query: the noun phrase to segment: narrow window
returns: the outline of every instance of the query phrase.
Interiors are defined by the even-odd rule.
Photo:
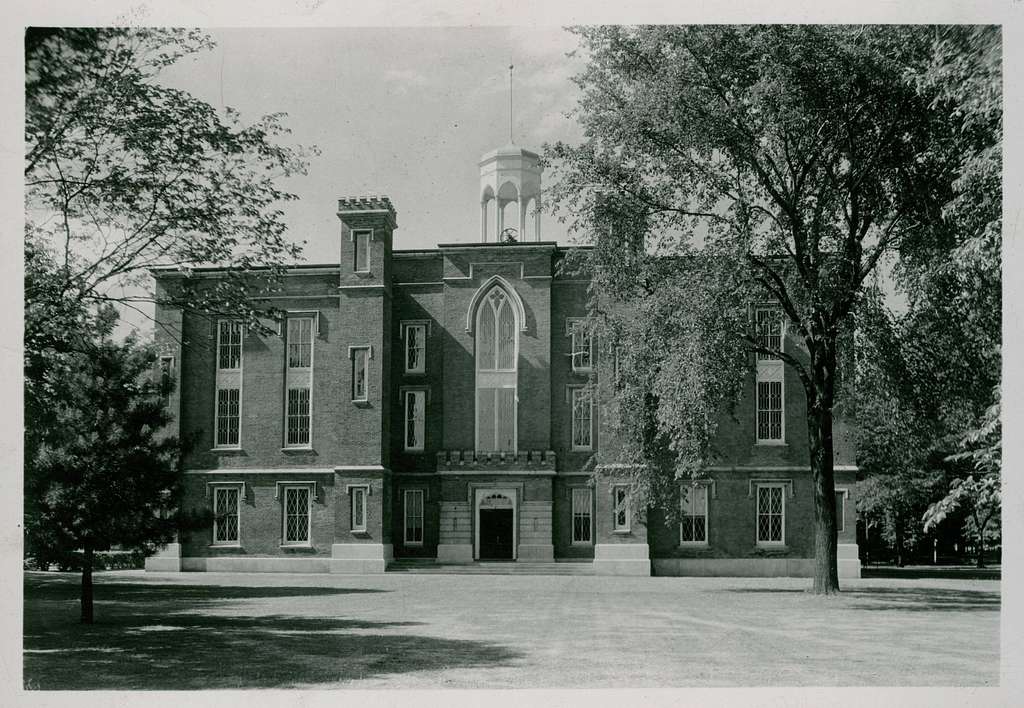
[[[613,489],[613,530],[618,531],[628,531],[630,527],[629,491],[627,486],[615,486]]]
[[[682,502],[682,513],[680,542],[684,544],[707,544],[707,487],[703,485],[693,485],[684,489],[685,497]]]
[[[284,491],[284,545],[308,545],[310,541],[310,513],[311,491],[308,486],[285,486]]]
[[[217,395],[216,447],[235,447],[239,445],[240,411],[240,390],[236,388],[218,388]]]
[[[288,390],[287,415],[287,432],[286,445],[291,446],[307,446],[310,441],[310,390],[306,388],[292,388]]]
[[[593,406],[591,391],[584,388],[573,388],[572,393],[572,450],[583,451],[592,450],[592,428]]]
[[[585,373],[592,371],[593,361],[593,338],[589,329],[581,322],[573,324],[572,333],[572,368],[574,372]]]
[[[367,526],[366,513],[366,509],[367,487],[353,487],[351,490],[351,531],[366,531]]]
[[[219,320],[217,326],[217,359],[214,422],[214,448],[237,448],[240,444],[240,416],[242,372],[242,335],[243,329],[241,321]],[[167,357],[169,367],[173,366],[173,358]]]
[[[405,373],[425,373],[425,347],[426,329],[425,325],[407,325],[405,331]]]
[[[759,441],[782,441],[782,422],[783,418],[782,399],[782,381],[757,381],[757,435]]]
[[[785,489],[783,485],[760,485],[757,489],[757,543],[762,544],[784,544],[784,537]]]
[[[573,521],[572,544],[592,544],[592,494],[590,488],[572,488],[572,517]]]
[[[364,230],[353,232],[354,252],[354,272],[370,272],[370,249],[371,231]]]
[[[161,398],[166,407],[169,403],[170,393],[174,378],[174,356],[161,356],[159,362],[159,382]]]
[[[218,321],[218,370],[236,370],[241,368],[241,353],[242,325],[241,321],[222,320]]]
[[[841,533],[845,531],[845,510],[846,492],[838,490],[835,493],[835,502],[836,516],[837,532]]]
[[[312,333],[313,319],[305,316],[300,318],[289,318],[288,323],[287,343],[288,347],[288,369],[303,369],[311,367],[312,353]]]
[[[240,487],[215,487],[213,491],[214,495],[214,518],[213,541],[215,545],[219,544],[232,545],[239,543]]]
[[[409,545],[421,545],[423,541],[423,521],[424,517],[423,508],[424,490],[406,490],[404,496],[404,544]]]
[[[758,346],[767,349],[781,351],[782,343],[782,321],[781,312],[776,308],[758,308],[755,313]],[[771,354],[759,352],[756,357],[760,360],[773,360],[779,358]]]
[[[756,443],[761,444],[783,444],[785,439],[784,384],[783,361],[776,355],[758,352],[757,356],[755,397],[756,401]],[[755,309],[755,317],[758,346],[775,351],[782,351],[784,345],[782,316],[777,307]]]
[[[357,348],[352,350],[352,388],[351,397],[353,401],[364,401],[368,400],[368,386],[367,382],[368,374],[369,348]]]
[[[286,350],[287,367],[286,376],[286,396],[285,447],[307,447],[311,445],[311,417],[312,411],[311,400],[314,350],[313,345],[314,317],[290,317],[287,321]]]
[[[404,449],[410,451],[420,451],[424,449],[425,398],[425,390],[411,390],[405,392],[405,426]]]

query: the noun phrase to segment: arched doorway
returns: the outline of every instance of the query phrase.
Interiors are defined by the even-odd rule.
[[[516,493],[514,489],[477,489],[475,494],[476,522],[476,557],[481,560],[514,560],[516,553]]]

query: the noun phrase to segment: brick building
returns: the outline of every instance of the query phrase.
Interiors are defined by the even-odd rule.
[[[419,250],[396,250],[397,214],[387,197],[339,199],[338,263],[290,267],[280,292],[265,301],[287,313],[270,337],[231,321],[194,317],[164,307],[157,310],[161,366],[179,384],[170,399],[178,432],[198,441],[185,461],[186,507],[208,507],[215,515],[211,527],[183,538],[147,561],[147,569],[382,573],[393,559],[416,558],[463,564],[485,559],[545,562],[574,559],[591,562],[595,573],[690,575],[810,575],[813,561],[813,505],[802,390],[785,376],[779,361],[761,360],[736,417],[720,433],[727,458],[686,494],[681,521],[631,506],[627,477],[613,450],[601,448],[602,424],[588,382],[610,376],[612,362],[580,324],[586,314],[587,282],[558,271],[568,249],[541,239],[539,209],[541,174],[537,154],[509,145],[482,158],[480,241]],[[859,576],[853,498],[855,473],[852,437],[842,420],[836,420],[836,471],[841,575]],[[785,338],[772,307],[756,308],[765,336]],[[156,271],[158,291],[183,276],[176,271]],[[199,269],[192,277],[217,279],[217,269]]]

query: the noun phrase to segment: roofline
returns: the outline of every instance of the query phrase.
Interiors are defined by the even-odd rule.
[[[541,241],[524,243],[501,243],[487,242],[483,243],[439,244],[433,248],[415,249],[398,249],[392,251],[392,255],[402,257],[429,256],[441,256],[445,250],[454,251],[493,248],[519,250],[533,248],[563,252],[574,250],[589,250],[594,246],[577,245],[563,246],[554,241]],[[215,274],[235,270],[230,266],[197,266],[184,270],[176,266],[158,266],[149,269],[150,275],[155,278],[187,277],[187,274],[200,275]],[[338,273],[341,269],[341,263],[324,263],[310,264],[298,263],[283,266],[285,270],[284,276]],[[241,272],[265,272],[270,270],[270,266],[257,266]]]
[[[284,275],[303,275],[325,273],[334,273],[339,271],[341,266],[337,264],[291,264],[283,266],[285,270]],[[258,266],[250,268],[244,271],[227,266],[200,266],[186,269],[189,273],[200,275],[222,273],[234,270],[238,272],[265,272],[270,270],[271,266]],[[151,267],[148,272],[155,278],[168,277],[187,277],[187,271],[175,266]]]

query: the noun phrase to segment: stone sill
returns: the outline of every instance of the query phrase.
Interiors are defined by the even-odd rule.
[[[632,533],[630,529],[618,529],[610,531],[613,535],[617,535],[621,536],[630,535]]]
[[[207,548],[220,549],[241,549],[244,547],[240,544],[208,544]]]
[[[218,447],[214,446],[216,447],[210,448],[209,452],[216,454],[244,454],[244,449],[241,447]]]

